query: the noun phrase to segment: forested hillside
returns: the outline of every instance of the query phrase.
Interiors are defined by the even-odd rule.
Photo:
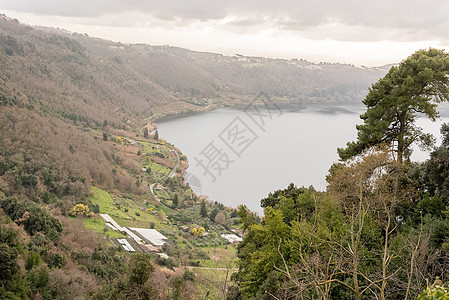
[[[248,57],[240,55],[228,56],[212,53],[198,52],[167,46],[133,45],[109,42],[98,39],[93,39],[77,33],[71,36],[82,45],[95,57],[120,65],[124,68],[128,67],[170,92],[175,98],[183,100],[197,100],[206,99],[219,103],[223,102],[227,104],[239,103],[254,97],[263,92],[282,103],[297,102],[357,102],[363,98],[369,86],[388,71],[389,66],[378,68],[365,68],[342,64],[314,63],[299,59],[288,60],[259,57]]]
[[[61,117],[90,126],[99,125],[105,120],[121,126],[128,120],[137,121],[154,113],[169,113],[204,109],[210,106],[244,104],[263,92],[281,103],[334,102],[360,102],[369,86],[386,72],[388,68],[363,68],[342,64],[312,63],[301,59],[287,60],[257,57],[225,56],[219,54],[195,52],[190,50],[166,46],[134,45],[122,44],[49,28],[34,28],[22,24],[5,16],[0,17],[0,61],[2,65],[0,88],[2,102],[15,104],[56,117]]]

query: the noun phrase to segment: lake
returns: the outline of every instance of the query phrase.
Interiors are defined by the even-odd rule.
[[[366,108],[355,105],[315,105],[285,109],[249,110],[225,108],[164,121],[158,123],[158,134],[180,149],[189,159],[189,166],[186,179],[197,193],[208,196],[209,200],[217,201],[229,206],[236,207],[242,203],[261,215],[260,200],[275,190],[285,188],[292,182],[298,186],[313,186],[318,190],[325,190],[326,186],[325,178],[330,166],[338,160],[336,149],[355,139],[356,135],[355,125],[361,123],[359,116]],[[445,106],[440,110],[442,118],[434,123],[426,119],[418,119],[417,124],[425,130],[439,136],[440,123],[449,121],[449,107]],[[422,161],[427,158],[428,154],[415,149],[412,160]]]

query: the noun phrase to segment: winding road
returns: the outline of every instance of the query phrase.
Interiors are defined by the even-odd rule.
[[[178,166],[180,162],[180,159],[178,154],[176,150],[169,150],[172,151],[176,154],[177,158],[177,162],[174,168],[170,171],[169,176],[169,178],[171,178],[175,177],[176,173],[176,169]]]
[[[150,185],[150,191],[154,197],[158,202],[160,202],[159,198],[158,198],[153,189],[154,189],[154,185],[157,183],[154,183]]]

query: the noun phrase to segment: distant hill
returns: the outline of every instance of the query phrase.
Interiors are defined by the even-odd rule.
[[[114,65],[118,64],[131,69],[171,93],[175,98],[180,100],[203,99],[226,102],[230,104],[254,97],[262,92],[279,101],[300,103],[307,102],[360,102],[364,97],[370,85],[386,74],[390,66],[375,68],[358,67],[346,64],[314,63],[301,59],[294,59],[290,60],[259,57],[249,57],[240,55],[228,56],[214,53],[198,52],[185,49],[167,46],[131,45],[90,38],[84,35],[74,33],[71,37],[80,43],[91,55],[109,62]]]
[[[0,19],[0,62],[2,66],[0,77],[0,93],[18,104],[68,119],[89,123],[101,123],[105,120],[115,123],[123,123],[129,119],[137,119],[155,112],[193,110],[206,105],[231,105],[246,102],[262,92],[276,100],[287,103],[294,102],[360,102],[371,84],[386,73],[389,67],[375,68],[357,67],[345,64],[313,63],[300,59],[287,60],[258,57],[248,57],[240,55],[226,56],[219,54],[199,52],[167,46],[132,45],[117,43],[57,29],[39,27],[34,29],[2,15]]]
[[[76,40],[65,35],[61,35],[34,29],[3,17],[0,21],[0,62],[2,69],[0,76],[0,93],[16,105],[77,122],[83,122],[89,126],[92,122],[98,125],[105,120],[115,123],[122,122],[134,115],[148,113],[153,106],[162,106],[168,104],[172,99],[168,91],[131,69],[114,62],[108,62],[93,55],[81,44]]]

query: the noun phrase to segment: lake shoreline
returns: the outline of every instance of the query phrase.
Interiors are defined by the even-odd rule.
[[[187,157],[190,163],[187,172],[194,175],[201,184],[202,195],[206,196],[212,201],[217,201],[231,207],[236,207],[241,204],[245,204],[253,211],[261,215],[260,200],[277,189],[284,189],[292,182],[299,186],[306,186],[313,185],[318,189],[322,189],[324,182],[324,178],[332,162],[337,160],[336,148],[344,145],[353,135],[344,133],[350,130],[355,132],[355,123],[359,118],[359,112],[364,110],[361,103],[301,103],[281,105],[282,112],[280,116],[276,115],[265,131],[257,127],[244,111],[247,106],[227,106],[212,110],[205,114],[198,112],[175,115],[158,122],[158,129],[161,136],[181,150]],[[235,118],[241,118],[258,136],[257,140],[240,156],[230,151],[218,136]],[[228,155],[233,162],[223,174],[217,177],[216,182],[212,182],[205,172],[197,163],[203,148],[213,142]],[[303,142],[299,136],[303,136],[304,141],[314,141],[313,135],[303,135],[306,128],[314,132],[319,136],[327,135],[326,130],[320,129],[319,116],[331,122],[335,121],[339,124],[346,124],[347,130],[340,130],[346,137],[330,142],[327,146],[327,154],[320,154],[323,147],[319,146],[316,150],[312,147],[304,148]],[[296,165],[307,164],[310,176],[300,177],[306,173],[301,169],[294,171]],[[263,144],[262,149],[278,148],[282,150],[283,155],[279,156],[271,149],[266,153],[258,148]],[[279,174],[274,177],[259,169],[265,164],[273,171],[269,174]],[[323,159],[319,159],[320,155],[324,157],[332,156],[328,163],[322,163]],[[260,186],[256,183],[260,174],[265,174]],[[335,140],[336,133],[331,133],[330,139]],[[350,118],[350,121],[342,122],[337,120]],[[328,130],[336,127],[332,123]],[[309,152],[303,153],[308,148]]]
[[[153,119],[152,122],[157,124],[171,121],[192,116],[210,112],[219,109],[234,109],[237,111],[241,111],[245,110],[248,106],[248,104],[243,105],[243,104],[230,105],[222,105],[212,106],[206,109],[200,110],[183,111],[167,113]],[[273,103],[282,110],[296,112],[313,107],[320,107],[337,108],[347,106],[359,107],[360,109],[364,109],[364,105],[360,102],[348,102],[330,103],[322,102],[318,103],[290,102],[286,103],[280,102],[275,102]],[[262,105],[258,105],[258,107],[262,107]]]

